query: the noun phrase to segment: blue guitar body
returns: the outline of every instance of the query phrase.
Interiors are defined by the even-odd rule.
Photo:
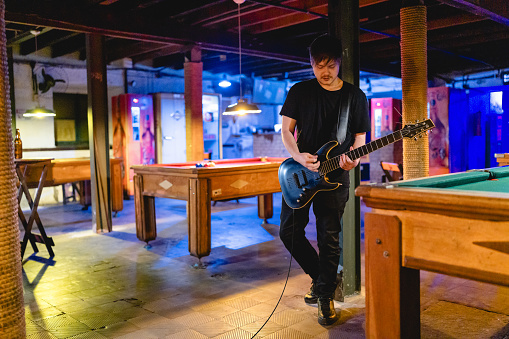
[[[378,149],[405,138],[411,138],[415,139],[426,134],[425,132],[436,126],[428,119],[424,121],[408,124],[402,129],[368,143],[355,149],[341,153],[343,150],[336,148],[338,141],[330,141],[321,147],[316,154],[320,163],[318,172],[314,172],[309,170],[291,158],[285,160],[280,166],[278,173],[279,181],[284,198],[287,205],[294,209],[298,209],[304,206],[312,199],[314,195],[320,191],[334,190],[340,186],[340,183],[329,182],[328,174],[333,173],[339,173],[343,171],[340,167],[340,158],[342,154],[346,154],[351,160],[357,159]],[[340,148],[348,145],[344,144]]]
[[[303,207],[312,199],[314,195],[320,191],[334,190],[340,186],[340,183],[329,182],[327,175],[322,173],[321,169],[326,160],[330,159],[331,151],[339,144],[335,141],[330,141],[319,149],[316,154],[321,164],[318,172],[314,172],[308,169],[296,161],[292,158],[288,158],[281,164],[278,172],[278,176],[284,199],[288,206],[294,209],[298,209]],[[343,171],[339,168],[334,171]]]

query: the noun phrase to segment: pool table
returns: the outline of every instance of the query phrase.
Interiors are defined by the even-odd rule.
[[[498,153],[494,155],[498,164],[498,166],[504,166],[509,165],[509,153]]]
[[[261,157],[257,158],[214,160],[214,167],[196,167],[196,162],[147,165],[138,165],[130,167],[134,170],[134,193],[137,237],[142,241],[149,242],[157,237],[154,197],[179,199],[187,201],[189,249],[190,254],[199,258],[209,255],[211,250],[211,201],[233,199],[254,196],[258,196],[258,216],[265,220],[273,216],[272,193],[279,192],[278,169],[284,158]]]
[[[60,159],[52,159],[48,166],[46,178],[45,177],[44,187],[54,186],[76,182],[82,182],[80,189],[80,203],[85,206],[91,205],[90,188],[91,171],[89,158],[64,158]],[[123,193],[122,186],[123,168],[122,159],[116,158],[110,158],[110,193],[112,200],[112,211],[117,212],[123,210]],[[28,169],[26,173],[26,179],[29,188],[35,188],[38,184],[40,176],[40,168],[34,167]]]
[[[372,208],[371,212],[365,214],[366,306],[366,337],[371,338],[420,338],[420,289],[419,270],[426,270],[452,276],[490,283],[509,287],[509,167],[505,166],[389,183],[361,185],[356,190],[356,195],[362,197],[366,205]]]

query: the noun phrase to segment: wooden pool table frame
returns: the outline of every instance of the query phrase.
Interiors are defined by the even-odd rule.
[[[85,182],[90,181],[91,177],[90,159],[86,158],[65,158],[63,159],[52,159],[48,167],[44,187],[54,186],[76,182]],[[122,180],[123,174],[122,165],[122,160],[117,158],[110,158],[110,192],[112,200],[112,211],[117,212],[123,210],[123,197]],[[40,168],[34,167],[26,172],[26,178],[28,187],[33,188],[37,187],[40,176]],[[82,185],[80,195],[80,202],[85,206],[90,205],[90,188],[88,183]]]
[[[273,213],[272,193],[281,192],[277,172],[280,164],[285,158],[268,158],[261,162],[259,157],[253,159],[243,159],[221,160],[215,161],[217,167],[207,167],[199,168],[191,167],[192,163],[184,164],[152,165],[131,166],[134,171],[134,193],[137,237],[142,241],[148,242],[157,238],[154,197],[178,199],[187,201],[189,249],[190,254],[199,258],[209,255],[211,250],[211,201],[241,198],[253,196],[258,196],[258,216],[265,220],[272,217]]]
[[[505,166],[509,165],[509,153],[501,153],[499,154],[495,154],[496,160],[499,166]]]
[[[509,286],[509,193],[470,191],[446,189],[399,187],[390,184],[360,185],[356,190],[356,195],[361,196],[367,206],[372,208],[371,212],[365,214],[366,294],[366,337],[371,338],[420,338],[420,316],[419,269],[505,286]]]

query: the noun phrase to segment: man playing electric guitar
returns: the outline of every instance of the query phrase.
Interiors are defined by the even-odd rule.
[[[334,148],[342,153],[365,144],[365,135],[370,129],[370,124],[367,100],[363,92],[358,88],[340,79],[338,75],[341,63],[342,48],[339,40],[328,35],[324,35],[315,39],[309,48],[311,65],[316,78],[295,84],[290,90],[280,113],[282,117],[282,136],[283,142],[293,159],[311,171],[318,172],[321,163],[316,153],[320,147],[330,141],[338,141],[340,145]],[[288,251],[293,250],[293,256],[302,268],[312,279],[311,289],[304,297],[306,303],[312,304],[318,302],[318,322],[323,325],[330,325],[337,320],[333,299],[341,249],[339,243],[339,233],[341,229],[341,220],[346,203],[349,197],[349,171],[359,164],[359,159],[353,161],[347,156],[343,154],[340,159],[340,170],[328,174],[329,181],[340,183],[339,188],[317,192],[307,204],[297,209],[291,209],[283,198],[281,216],[280,237]],[[318,253],[305,236],[305,228],[309,221],[309,211],[311,204],[316,218]]]

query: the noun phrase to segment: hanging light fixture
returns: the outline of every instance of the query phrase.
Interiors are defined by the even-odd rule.
[[[243,99],[242,92],[242,70],[241,66],[242,62],[241,36],[240,13],[240,5],[246,0],[233,0],[238,6],[238,26],[239,48],[239,80],[240,94],[238,102],[234,104],[228,106],[222,115],[244,115],[250,113],[261,113],[261,110],[254,104],[250,104],[245,100]]]
[[[56,116],[54,111],[41,106],[39,96],[39,86],[34,72],[35,62],[31,66],[32,70],[33,90],[34,100],[37,100],[37,105],[35,108],[24,111],[26,112],[22,115],[25,117],[39,117]],[[37,58],[37,49],[38,51],[37,42],[37,36],[42,32],[37,30],[31,30],[30,32],[35,38],[35,58]]]

